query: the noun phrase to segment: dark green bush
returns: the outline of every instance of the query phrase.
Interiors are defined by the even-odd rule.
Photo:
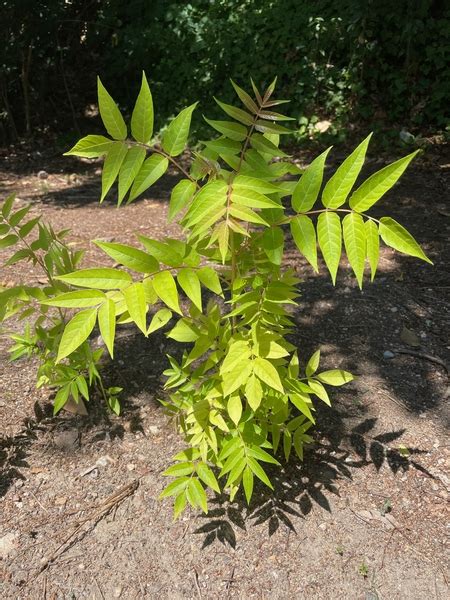
[[[446,127],[448,120],[447,101],[450,89],[450,18],[444,2],[435,0],[359,1],[256,0],[128,1],[109,0],[87,4],[81,0],[65,3],[55,0],[28,2],[5,0],[3,6],[4,19],[0,42],[4,49],[0,101],[5,105],[3,116],[4,131],[11,132],[13,120],[19,133],[25,132],[27,121],[27,94],[40,99],[30,103],[38,112],[28,116],[29,126],[49,124],[60,130],[81,122],[79,117],[57,107],[68,106],[67,95],[73,106],[84,107],[95,100],[92,72],[100,72],[124,108],[130,109],[136,90],[132,85],[122,85],[123,73],[134,73],[143,68],[149,73],[155,97],[161,110],[157,125],[161,126],[174,112],[173,98],[177,98],[176,109],[199,99],[205,111],[211,108],[211,93],[231,101],[228,80],[231,74],[235,80],[247,83],[252,74],[263,86],[277,73],[279,93],[292,99],[291,117],[328,118],[339,128],[349,122],[369,121],[375,126],[437,131]]]

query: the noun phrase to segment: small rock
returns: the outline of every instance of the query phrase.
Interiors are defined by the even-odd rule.
[[[67,497],[56,497],[54,502],[56,506],[64,506],[67,502]]]
[[[390,310],[390,311],[394,313],[398,312],[398,308],[394,306],[395,307],[391,307]]]
[[[109,455],[105,455],[97,459],[97,460],[95,464],[99,466],[104,467],[108,466],[109,463],[114,464],[115,462],[114,458],[113,460]]]
[[[159,433],[159,428],[156,426],[152,425],[147,429],[151,432],[149,433],[155,434]]]
[[[134,471],[136,469],[136,465],[132,463],[128,463],[130,464],[127,464],[127,470],[132,471]]]
[[[40,170],[37,175],[38,179],[44,180],[48,178],[49,175],[48,174],[45,170]]]
[[[5,559],[14,552],[17,547],[18,534],[11,532],[0,538],[0,558]]]
[[[115,588],[114,587],[113,596],[115,598],[120,598],[120,597],[122,593],[122,588],[123,587],[119,586]]]
[[[395,358],[395,354],[391,351],[387,350],[383,352],[383,358],[387,359],[391,359]]]
[[[421,346],[419,338],[415,332],[411,330],[404,326],[403,327],[400,336],[401,340],[406,344],[412,347],[417,347]]]
[[[327,524],[325,523],[320,523],[318,527],[322,530],[326,530],[327,528]]]
[[[56,447],[62,450],[70,450],[76,445],[79,440],[79,433],[77,429],[70,429],[65,431],[60,432],[54,435],[53,442]]]

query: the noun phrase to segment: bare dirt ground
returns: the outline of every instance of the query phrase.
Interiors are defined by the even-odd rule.
[[[192,512],[173,524],[170,503],[156,499],[166,483],[161,473],[182,443],[159,406],[165,353],[180,352],[161,332],[146,340],[129,328],[121,329],[115,362],[105,364],[108,383],[125,387],[124,415],[113,417],[94,401],[86,418],[64,413],[53,419],[48,391],[34,390],[35,364],[24,361],[8,363],[6,339],[0,339],[0,597],[11,599],[107,599],[118,598],[219,599],[415,600],[447,598],[446,510],[450,489],[447,437],[449,392],[447,367],[450,363],[448,243],[450,232],[448,186],[450,160],[441,154],[413,166],[377,210],[400,220],[423,244],[435,267],[383,250],[378,278],[361,293],[344,262],[334,290],[323,270],[317,277],[291,248],[286,258],[302,276],[303,304],[296,317],[299,328],[294,339],[304,360],[320,346],[326,367],[342,367],[360,375],[353,384],[333,390],[333,409],[321,405],[315,440],[301,465],[293,461],[275,474],[276,493],[261,488],[248,509],[240,497],[231,504],[226,497],[213,498],[209,515]],[[42,213],[56,228],[71,227],[73,243],[88,249],[85,264],[109,263],[89,241],[94,238],[130,242],[135,231],[155,237],[180,234],[177,228],[165,225],[169,182],[152,188],[143,200],[119,210],[110,202],[98,207],[99,185],[98,166],[34,153],[0,156],[0,194],[16,190],[20,203],[33,202],[33,213]],[[3,282],[35,282],[41,276],[29,266],[2,269]]]

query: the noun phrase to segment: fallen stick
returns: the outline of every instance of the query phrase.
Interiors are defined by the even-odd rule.
[[[392,349],[392,352],[399,354],[411,355],[411,356],[424,359],[439,365],[448,373],[449,373],[448,367],[444,361],[440,358],[435,356],[424,353],[411,350],[404,348],[400,348],[398,349]]]
[[[91,529],[95,527],[109,512],[126,498],[135,492],[139,485],[139,481],[137,478],[111,495],[99,506],[99,510],[93,514],[80,521],[78,525],[48,557],[44,559],[40,568],[36,576],[37,577],[53,563],[58,558],[71,547],[76,541],[80,541],[89,532],[88,528],[79,539],[74,539],[88,521],[93,521]]]

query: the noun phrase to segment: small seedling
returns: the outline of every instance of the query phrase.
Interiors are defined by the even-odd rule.
[[[358,569],[359,574],[365,578],[367,578],[369,573],[369,569],[364,560],[360,565]]]

